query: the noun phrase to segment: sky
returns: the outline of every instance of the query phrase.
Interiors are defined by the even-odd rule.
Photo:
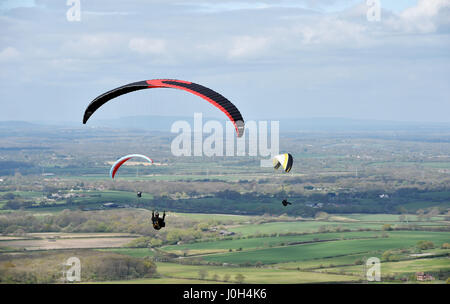
[[[192,81],[214,89],[232,101],[240,110],[245,119],[269,119],[331,117],[358,119],[429,122],[450,122],[450,0],[246,0],[147,0],[0,0],[0,120],[81,122],[85,108],[92,99],[106,91],[131,82],[156,78],[171,78]],[[156,89],[136,92],[120,97],[106,105],[94,115],[96,120],[138,115],[192,116],[195,111],[211,118],[223,114],[199,98],[178,90]],[[67,13],[80,2],[80,21],[71,21]],[[378,2],[380,6],[379,20],[370,20],[368,13],[373,12]]]

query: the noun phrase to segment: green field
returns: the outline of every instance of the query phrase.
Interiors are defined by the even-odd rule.
[[[187,265],[183,265],[171,263],[157,263],[158,272],[167,277],[189,279],[199,279],[199,271],[202,270],[206,271],[207,275],[204,279],[213,281],[214,274],[218,276],[218,282],[222,281],[227,273],[230,277],[230,282],[234,282],[236,274],[242,274],[245,278],[244,282],[247,283],[273,284],[306,283],[341,282],[348,282],[357,280],[359,279],[353,276],[303,272],[295,270],[284,270],[268,268],[240,267],[234,267]]]
[[[112,252],[130,256],[139,258],[150,257],[154,256],[154,252],[151,250],[147,248],[112,248],[110,249],[98,249],[98,251]]]
[[[361,228],[379,230],[382,228],[383,223],[371,223],[349,222],[339,222],[317,221],[312,220],[308,221],[277,222],[266,223],[257,225],[252,224],[231,228],[229,230],[244,236],[259,234],[268,234],[298,233],[310,233],[317,232],[320,227],[349,229],[356,230]]]
[[[180,213],[176,212],[178,213],[173,213],[175,216],[179,216],[184,217],[195,220],[204,221],[214,221],[225,222],[242,223],[247,221],[250,219],[254,218],[254,217],[242,215],[237,215],[215,214],[210,214],[188,213]]]
[[[381,167],[385,166],[392,167],[390,166],[397,167],[414,167],[418,165],[418,163],[416,162],[396,161],[390,162],[392,161],[387,161],[383,162],[375,162],[368,164],[368,166]],[[420,166],[431,168],[440,169],[446,169],[450,168],[450,162],[422,162],[421,161]]]
[[[76,198],[75,201],[80,201],[83,203],[97,203],[99,200],[104,201],[112,200],[115,201],[123,201],[125,202],[136,199],[136,192],[118,191],[114,191],[110,190],[108,191],[95,191],[83,192],[85,196],[81,198]],[[152,194],[144,194],[149,198],[153,198]]]
[[[230,239],[214,240],[166,246],[160,247],[162,251],[179,254],[180,259],[199,259],[203,261],[223,264],[223,266],[201,265],[191,265],[168,262],[157,262],[158,272],[162,278],[154,279],[133,280],[129,283],[222,283],[226,279],[233,283],[237,274],[243,274],[245,283],[318,283],[341,282],[361,282],[363,266],[355,262],[361,263],[368,257],[377,257],[381,259],[385,251],[394,250],[400,258],[399,262],[382,262],[382,271],[384,275],[412,274],[418,271],[431,272],[450,270],[449,250],[438,248],[444,243],[450,241],[449,232],[427,231],[357,231],[361,228],[381,229],[381,225],[388,222],[393,225],[397,225],[398,216],[387,214],[356,214],[336,216],[342,220],[349,219],[356,220],[356,222],[300,221],[235,225],[252,219],[252,217],[177,213],[178,216],[203,221],[213,220],[230,223],[227,230],[239,233]],[[435,249],[426,250],[426,254],[434,254],[432,258],[415,257],[411,252],[416,252],[415,246],[419,240],[428,240],[434,243]],[[124,248],[122,249],[111,249],[111,251],[136,257],[152,256],[150,250],[143,248]],[[317,229],[322,226],[347,228],[354,231],[317,233]],[[426,225],[431,225],[443,219],[436,217],[427,222],[420,222]],[[276,233],[296,232],[305,234],[287,235],[272,235]],[[253,236],[263,233],[269,236],[261,237]],[[203,271],[204,278],[200,278],[200,271]],[[407,250],[403,254],[398,250]]]
[[[314,269],[328,267],[332,267],[340,265],[354,265],[355,261],[359,261],[364,259],[370,255],[367,253],[361,253],[357,254],[352,254],[341,256],[326,258],[311,259],[311,260],[293,262],[279,263],[271,266],[281,269]]]
[[[162,248],[163,250],[170,251],[176,251],[174,250],[182,251],[186,250],[203,251],[207,252],[209,250],[213,251],[222,250],[228,250],[230,249],[235,250],[240,248],[245,250],[259,248],[265,248],[275,246],[287,245],[292,243],[328,240],[359,238],[367,238],[380,237],[382,232],[376,232],[370,231],[368,232],[357,232],[335,233],[319,233],[300,235],[287,236],[269,237],[263,237],[247,238],[227,240],[220,241],[200,242],[189,244],[167,246]]]
[[[397,222],[399,219],[399,217],[401,215],[389,214],[344,214],[342,216],[352,219],[369,222]],[[417,221],[417,216],[415,215],[408,215],[407,217],[409,221]]]
[[[120,174],[120,180],[135,181],[188,181],[205,180],[205,179],[229,182],[236,182],[243,179],[248,180],[256,180],[262,177],[264,174],[240,174],[230,170],[230,173],[224,174],[198,174],[203,172],[197,172],[197,174],[158,174],[145,175],[141,174],[138,176],[131,174]],[[84,180],[93,181],[110,180],[109,175],[105,174],[85,174],[87,175],[77,176],[64,175],[58,176],[62,179],[73,180],[77,180],[81,178]],[[302,176],[299,173],[298,176]]]
[[[345,240],[288,246],[244,251],[210,255],[202,257],[208,261],[238,264],[249,262],[260,262],[266,264],[270,264],[286,262],[302,261],[320,258],[334,257],[338,256],[361,253],[377,253],[381,256],[382,253],[387,250],[405,248],[413,246],[420,240],[431,240],[438,246],[449,240],[449,234],[446,232],[419,232],[398,231],[389,233],[389,238],[364,239],[360,240]]]
[[[403,261],[393,262],[383,262],[381,271],[385,275],[405,274],[419,272],[423,272],[450,271],[450,257],[445,257],[443,258],[426,258]],[[348,274],[357,274],[361,272],[361,266],[344,266],[342,267],[326,268],[319,271],[328,272],[342,272]]]
[[[402,230],[382,231],[382,225],[388,223],[394,226],[400,225],[397,215],[385,214],[348,214],[331,216],[329,221],[307,220],[296,220],[292,217],[271,217],[212,214],[172,213],[171,226],[162,233],[171,233],[181,223],[192,226],[201,223],[208,223],[218,231],[232,231],[237,233],[226,237],[211,233],[211,229],[205,230],[203,238],[186,242],[173,241],[155,249],[119,247],[127,244],[99,249],[99,242],[118,236],[110,232],[99,234],[73,232],[69,234],[51,232],[38,234],[29,233],[24,236],[34,243],[39,235],[44,245],[51,247],[62,242],[69,248],[75,243],[80,245],[87,240],[93,239],[92,247],[85,247],[82,254],[88,258],[90,251],[108,255],[117,254],[123,257],[155,262],[157,266],[157,277],[104,282],[106,283],[161,284],[219,283],[235,283],[237,274],[244,275],[244,283],[270,283],[285,284],[308,283],[342,283],[361,282],[363,269],[362,261],[369,257],[377,257],[381,259],[386,251],[394,251],[397,261],[382,262],[382,272],[387,283],[386,276],[405,277],[419,271],[437,273],[450,271],[449,249],[441,249],[441,244],[450,242],[449,231],[431,231],[419,230],[425,227],[447,226],[439,215],[426,222],[420,222],[415,230]],[[118,220],[120,214],[127,214],[126,220],[131,216],[143,215],[138,209],[123,209],[116,212],[112,210],[93,214],[107,214]],[[417,242],[422,240],[433,241],[435,248],[421,251],[416,248]],[[8,248],[3,254],[24,254],[19,248]],[[125,193],[118,191],[109,191],[106,195],[117,198]],[[65,247],[57,249],[47,249],[48,253],[65,252]],[[51,242],[47,240],[51,235],[58,236],[57,240]],[[318,232],[322,227],[330,228],[330,232]],[[160,232],[150,237],[159,239],[163,234]],[[35,213],[36,217],[43,218],[44,213]],[[272,222],[261,223],[263,220],[276,220]],[[442,278],[434,282],[442,283]],[[341,231],[346,228],[352,231]],[[5,240],[11,236],[5,236]]]

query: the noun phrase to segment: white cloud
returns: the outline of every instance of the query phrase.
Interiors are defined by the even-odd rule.
[[[128,45],[130,49],[131,50],[138,53],[145,55],[146,54],[160,54],[166,51],[166,43],[164,40],[160,39],[137,38],[131,38]]]
[[[268,48],[270,39],[266,37],[239,36],[234,38],[232,44],[230,51],[229,49],[228,57],[232,59],[234,58],[238,58],[257,55],[262,53]]]
[[[418,4],[415,6],[407,9],[402,12],[401,15],[403,18],[412,19],[427,17],[433,17],[437,15],[442,8],[446,7],[450,7],[450,0],[419,0]]]
[[[6,62],[14,60],[18,58],[19,58],[20,54],[15,48],[11,47],[7,47],[1,51],[0,52],[0,62]]]
[[[231,11],[246,10],[265,9],[270,7],[270,5],[266,3],[258,2],[249,3],[247,2],[237,2],[233,1],[231,2],[220,2],[216,3],[212,2],[196,3],[191,3],[195,8],[196,7],[195,11],[205,13],[214,13]],[[185,3],[182,4],[185,5]]]
[[[138,13],[134,12],[130,12],[112,11],[83,11],[82,13],[86,15],[99,16],[124,16],[135,15]]]
[[[317,19],[314,24],[309,23],[307,24],[300,24],[293,27],[292,32],[300,38],[296,40],[299,41],[304,45],[321,45],[325,47],[328,46],[333,45],[341,47],[343,46],[352,48],[359,45],[359,44],[367,39],[367,31],[366,27],[360,24],[350,22],[338,18],[328,17],[324,17]]]
[[[450,23],[450,0],[419,0],[416,6],[410,7],[399,14],[398,18],[390,19],[386,22],[392,29],[407,33],[433,33],[438,31],[440,26],[445,25],[449,25]]]
[[[71,56],[75,56],[80,58],[93,57],[106,57],[117,52],[121,49],[124,42],[125,38],[118,34],[108,34],[99,33],[95,34],[84,34],[79,36],[71,37],[63,43],[59,54],[65,57]]]

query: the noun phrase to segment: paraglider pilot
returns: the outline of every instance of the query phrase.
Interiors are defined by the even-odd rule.
[[[165,227],[165,221],[164,223],[165,215],[165,210],[163,213],[163,217],[161,218],[159,217],[159,213],[157,212],[152,211],[152,224],[154,229],[159,230],[164,227]]]
[[[291,205],[290,201],[289,203],[285,198],[282,202],[283,206]]]

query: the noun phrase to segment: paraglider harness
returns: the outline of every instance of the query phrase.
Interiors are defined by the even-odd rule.
[[[165,210],[163,213],[163,217],[161,218],[160,219],[159,214],[160,213],[156,212],[156,217],[154,211],[152,211],[152,224],[154,229],[159,230],[164,227],[165,227],[165,221],[164,223],[165,215]]]

